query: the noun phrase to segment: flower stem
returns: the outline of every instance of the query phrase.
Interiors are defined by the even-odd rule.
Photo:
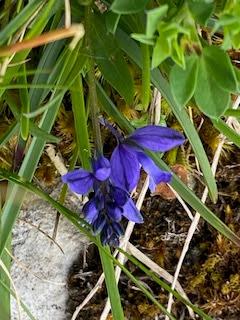
[[[92,18],[93,13],[92,10],[91,6],[87,6],[85,15],[86,21],[85,19],[86,27],[86,35],[87,49],[88,47],[90,57],[89,60],[88,82],[89,86],[90,112],[91,117],[93,132],[93,137],[95,142],[96,150],[97,154],[102,154],[102,143],[100,127],[99,120],[98,122],[99,110],[97,96],[95,79],[94,64],[92,47],[91,42],[91,37],[90,35],[93,21]]]
[[[141,44],[142,58],[143,67],[142,72],[142,97],[141,95],[142,104],[144,111],[147,111],[150,99],[150,59],[149,46],[146,44]]]

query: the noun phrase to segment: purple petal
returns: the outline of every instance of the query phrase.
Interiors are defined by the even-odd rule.
[[[140,212],[136,207],[134,203],[130,197],[128,201],[125,205],[124,204],[123,211],[122,215],[126,217],[127,219],[136,223],[141,223],[143,222],[143,218]]]
[[[127,201],[129,197],[129,194],[124,190],[118,187],[112,186],[110,190],[110,195],[114,200],[118,206],[122,207]]]
[[[145,172],[150,176],[149,187],[152,192],[154,192],[156,188],[157,185],[161,182],[170,182],[172,175],[171,173],[164,171],[163,171],[155,164],[153,160],[142,152],[138,152],[137,155],[139,161],[142,165]]]
[[[93,231],[95,235],[99,234],[102,230],[106,224],[107,223],[106,219],[104,215],[100,213],[97,218],[93,223]]]
[[[140,173],[140,166],[137,158],[134,152],[131,151],[131,147],[121,144],[119,144],[115,149],[112,154],[110,162],[112,170],[111,176],[112,180],[117,187],[123,188],[130,192],[135,188],[138,182]]]
[[[173,129],[161,126],[151,125],[146,126],[135,130],[126,140],[133,141],[142,147],[153,151],[157,151],[164,152],[182,144],[185,139],[183,135],[179,132]]]
[[[90,200],[84,205],[83,210],[84,215],[87,222],[91,224],[97,219],[99,212],[96,205],[95,200],[94,198]]]
[[[107,213],[110,219],[114,221],[119,222],[121,220],[122,216],[122,212],[120,208],[116,206],[115,207],[112,203],[112,205],[108,205],[107,208]]]
[[[63,182],[68,184],[70,189],[74,192],[80,194],[84,194],[88,192],[93,185],[94,179],[93,174],[83,169],[77,169],[62,176],[62,180]]]
[[[108,159],[102,156],[101,155],[98,159],[93,162],[93,169],[95,178],[101,181],[103,181],[110,177],[111,169],[110,163]]]
[[[113,230],[118,236],[122,236],[124,233],[124,231],[121,225],[122,224],[116,223],[118,222],[113,222],[112,225]]]

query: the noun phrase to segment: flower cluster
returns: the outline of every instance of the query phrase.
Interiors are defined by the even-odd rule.
[[[102,243],[117,246],[119,243],[119,238],[123,232],[121,224],[122,217],[137,223],[142,223],[143,219],[141,214],[130,197],[130,193],[137,185],[140,175],[141,166],[147,172],[150,178],[149,188],[153,192],[157,184],[161,182],[169,182],[171,178],[171,173],[160,170],[155,164],[152,159],[143,152],[144,148],[157,152],[165,152],[183,143],[184,139],[183,135],[176,131],[165,127],[151,125],[135,130],[132,134],[125,138],[117,131],[108,124],[107,125],[110,129],[117,139],[117,145],[112,154],[110,161],[103,156],[101,156],[94,160],[92,164],[92,171],[88,171],[83,169],[78,169],[68,173],[62,177],[63,182],[68,184],[70,189],[79,194],[85,194],[93,190],[91,199],[84,205],[83,210],[85,218],[92,226],[94,234],[100,234]]]

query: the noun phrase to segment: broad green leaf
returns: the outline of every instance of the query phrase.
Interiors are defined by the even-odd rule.
[[[220,131],[228,140],[232,142],[239,148],[240,148],[240,135],[234,130],[227,125],[223,120],[219,119],[218,120],[212,119],[213,124],[216,129]]]
[[[146,33],[146,37],[147,37],[151,38],[154,34],[157,28],[157,26],[161,18],[166,14],[168,9],[168,5],[163,5],[161,6],[153,9],[146,12],[147,16]]]
[[[145,7],[149,0],[114,0],[110,8],[113,12],[120,14],[127,14],[136,13],[140,11],[144,10]]]
[[[172,52],[171,57],[173,61],[181,67],[185,69],[185,61],[184,50],[178,42],[177,38],[172,40]]]
[[[118,23],[120,19],[121,15],[113,13],[113,12],[110,11],[105,14],[105,19],[107,31],[113,34],[115,34],[116,28],[117,30]]]
[[[127,63],[124,58],[122,53],[115,40],[112,34],[108,34],[105,26],[101,20],[95,14],[94,20],[94,24],[92,29],[91,38],[92,45],[94,50],[95,58],[100,70],[104,77],[120,94],[125,100],[129,104],[133,103],[134,94],[134,90],[133,79],[130,73]]]
[[[203,50],[201,59],[204,66],[205,71],[206,69],[207,74],[211,74],[212,78],[216,81],[217,85],[227,92],[231,92],[233,93],[237,91],[237,82],[235,72],[228,54],[218,47],[214,46],[204,47]]]
[[[179,34],[189,34],[188,29],[187,29],[179,24],[174,22],[169,23],[161,21],[158,24],[157,28],[159,35],[157,38],[156,43],[153,49],[152,64],[152,68],[156,67],[168,57],[172,58],[175,62],[181,66],[185,67],[184,63],[184,52],[182,47],[180,42],[179,44]]]
[[[224,114],[225,110],[228,108],[230,101],[230,94],[221,88],[213,77],[212,70],[209,69],[207,64],[205,63],[205,59],[201,57],[200,61],[198,74],[196,87],[194,95],[195,100],[200,110],[205,114],[213,118],[217,118]]]
[[[165,35],[160,34],[153,49],[152,60],[152,68],[155,68],[159,66],[164,60],[170,56],[171,50],[171,46],[168,40],[165,36]]]
[[[191,12],[197,23],[198,23],[204,26],[205,25],[212,14],[215,6],[214,1],[210,0],[188,0],[188,5]]]
[[[197,76],[198,72],[198,58],[196,55],[192,55],[188,57],[187,57],[185,61],[186,61],[186,66],[185,70],[178,65],[177,64],[171,69],[170,76],[170,84],[171,90],[175,99],[177,103],[181,108],[190,100],[193,95],[196,85]]]

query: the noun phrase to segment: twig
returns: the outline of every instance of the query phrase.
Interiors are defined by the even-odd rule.
[[[197,211],[190,227],[181,253],[174,276],[174,279],[172,283],[172,289],[174,289],[185,257],[187,252],[189,248],[190,243],[197,227],[200,217],[200,215]],[[226,137],[221,134],[220,135],[220,141],[214,155],[212,164],[211,169],[214,176],[215,176],[217,167],[223,146],[226,140]],[[169,295],[168,306],[167,308],[168,312],[171,312],[171,308],[173,303],[173,296],[171,293]],[[206,200],[208,195],[208,189],[209,188],[205,187],[201,200],[204,204]],[[240,103],[240,96],[238,96],[233,106],[233,109],[239,108],[238,107]],[[227,121],[226,122],[227,124],[231,122],[233,117],[229,117]],[[165,320],[166,320],[170,319],[166,315]]]
[[[71,11],[70,2],[69,0],[65,0],[65,28],[69,28],[71,25]]]
[[[84,28],[82,24],[76,24],[72,25],[68,28],[57,29],[57,30],[47,32],[35,37],[35,38],[23,40],[23,41],[3,47],[0,48],[0,57],[2,57],[10,55],[27,49],[31,49],[59,40],[72,37],[78,41],[83,37],[85,33]],[[74,45],[70,44],[71,49],[74,49],[73,48],[76,43],[76,41],[74,41]]]
[[[64,255],[64,252],[60,245],[58,244],[54,238],[50,236],[45,232],[37,226],[32,223],[29,221],[27,221],[23,219],[19,218],[19,222],[20,221],[27,224],[36,229],[46,237],[59,248],[59,249]]]
[[[177,199],[180,203],[186,212],[188,216],[192,221],[194,218],[190,210],[184,201],[178,193],[172,188],[170,184],[168,184],[168,186],[174,194],[175,195]]]

